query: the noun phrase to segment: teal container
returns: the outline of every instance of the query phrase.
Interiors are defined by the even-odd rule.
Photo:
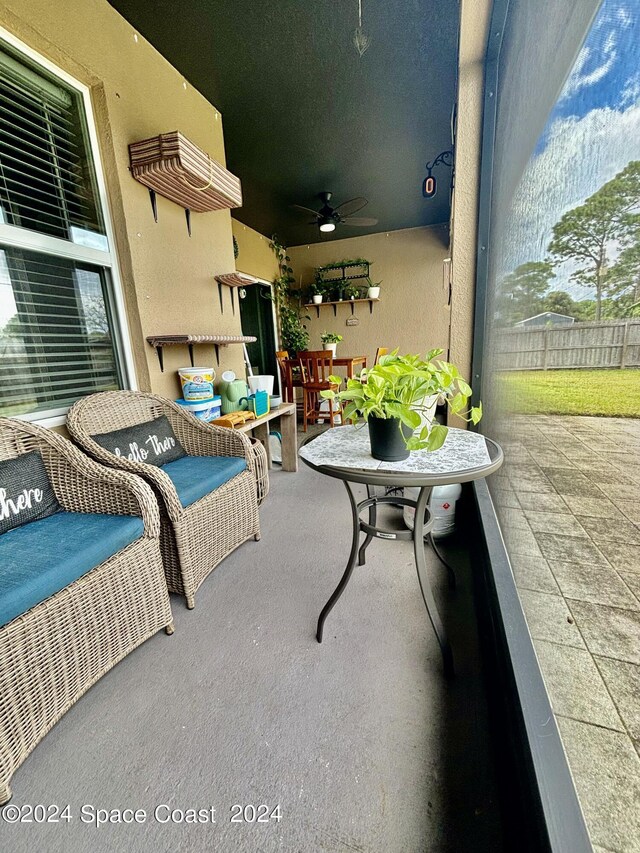
[[[270,409],[270,401],[268,391],[256,391],[255,393],[239,400],[241,403],[246,401],[246,407],[258,417],[268,414]]]

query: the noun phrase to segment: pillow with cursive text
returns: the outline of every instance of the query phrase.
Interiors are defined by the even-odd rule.
[[[54,514],[61,509],[50,482],[41,454],[37,451],[32,451],[14,458],[0,462],[0,534],[29,522],[38,520]]]
[[[142,423],[107,433],[92,435],[93,439],[104,448],[117,456],[124,457],[134,462],[138,462],[160,466],[187,455],[176,437],[166,416],[161,416],[151,421]]]

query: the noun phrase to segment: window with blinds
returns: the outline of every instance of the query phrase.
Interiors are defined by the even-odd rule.
[[[30,61],[11,46],[0,41],[0,414],[40,419],[62,415],[71,403],[90,392],[124,387],[118,352],[118,338],[113,301],[111,272],[113,266],[98,189],[82,92]]]

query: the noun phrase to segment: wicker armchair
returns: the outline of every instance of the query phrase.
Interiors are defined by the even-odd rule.
[[[10,782],[14,772],[51,728],[96,681],[137,646],[164,627],[167,633],[173,633],[172,617],[159,548],[159,512],[153,492],[140,478],[96,464],[61,435],[22,421],[0,418],[0,460],[8,460],[37,449],[41,455],[60,506],[67,512],[141,516],[145,530],[140,537],[84,575],[0,628],[0,805],[11,798]],[[23,530],[37,530],[37,523],[24,525]]]
[[[250,538],[260,539],[258,508],[258,481],[263,480],[266,473],[266,459],[264,448],[258,443],[253,444],[245,434],[203,422],[171,401],[154,394],[128,391],[98,393],[81,399],[72,406],[67,417],[67,427],[72,437],[83,449],[100,462],[140,475],[152,486],[159,499],[161,522],[160,542],[168,588],[172,592],[185,596],[188,609],[194,608],[196,591],[209,574],[231,551]],[[92,436],[152,420],[163,415],[167,417],[177,438],[189,456],[226,456],[245,457],[247,469],[188,507],[183,507],[171,479],[161,468],[114,455],[95,441]]]

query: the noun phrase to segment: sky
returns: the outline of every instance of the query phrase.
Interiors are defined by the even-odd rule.
[[[510,230],[505,239],[505,249],[500,266],[503,275],[525,261],[545,259],[553,226],[565,212],[578,205],[619,172],[632,160],[640,159],[640,0],[604,0],[582,47],[521,180],[514,199]],[[568,291],[576,299],[588,298],[592,295],[588,288],[570,282],[571,262],[565,262],[557,268],[553,289]],[[617,252],[617,246],[610,246],[612,260]]]

